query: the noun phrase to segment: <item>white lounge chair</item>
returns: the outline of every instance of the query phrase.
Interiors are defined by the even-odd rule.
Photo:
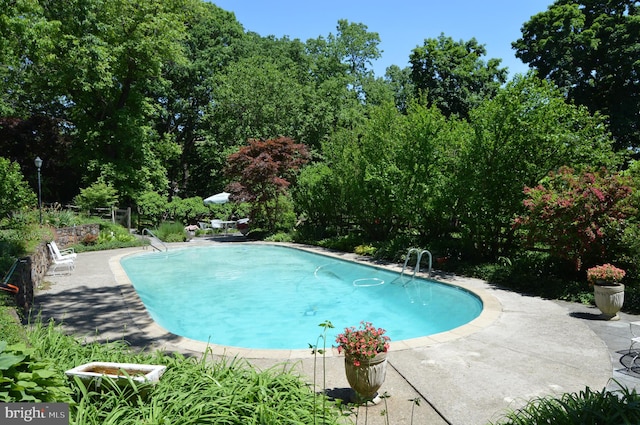
[[[61,259],[57,257],[51,243],[47,244],[51,257],[52,262],[50,268],[52,266],[51,275],[63,274],[61,273],[57,273],[58,269],[61,268],[66,269],[67,273],[65,274],[70,274],[75,268],[75,263],[73,258]]]
[[[211,228],[212,228],[214,233],[215,233],[219,230],[217,229],[224,229],[224,225],[222,220],[216,219],[212,219],[211,222]]]
[[[73,248],[69,248],[62,250],[59,249],[55,241],[51,241],[53,242],[50,242],[51,248],[52,248],[56,258],[60,260],[73,259],[74,261],[77,256]]]
[[[204,222],[198,222],[198,225],[201,231],[206,234],[213,230],[210,223]]]

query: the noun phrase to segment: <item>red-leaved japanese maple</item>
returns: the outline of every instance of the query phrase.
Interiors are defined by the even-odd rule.
[[[279,196],[287,193],[287,189],[294,180],[301,167],[308,161],[310,156],[306,145],[298,143],[286,136],[267,140],[249,139],[247,144],[228,157],[225,174],[235,180],[227,187],[234,199],[253,203],[251,218],[255,221],[258,211],[264,211],[267,226],[273,229],[277,220]]]

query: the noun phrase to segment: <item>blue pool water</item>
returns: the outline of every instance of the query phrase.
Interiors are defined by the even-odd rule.
[[[332,344],[336,335],[348,326],[357,326],[362,321],[370,321],[377,327],[385,328],[392,341],[413,338],[451,330],[472,320],[482,312],[482,303],[478,297],[461,288],[423,279],[399,279],[398,273],[287,247],[264,245],[230,244],[221,246],[196,247],[166,252],[156,252],[122,258],[121,263],[148,312],[157,323],[174,334],[214,344],[251,348],[280,349],[303,349],[314,343],[322,332],[319,324],[329,319],[335,327],[328,335],[327,347]]]

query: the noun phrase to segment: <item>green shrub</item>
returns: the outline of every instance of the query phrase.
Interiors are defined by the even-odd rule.
[[[157,237],[164,242],[182,242],[186,240],[186,235],[183,224],[178,222],[164,222],[153,232]]]
[[[318,242],[318,245],[326,248],[333,249],[346,252],[353,252],[356,246],[360,245],[364,242],[362,236],[354,234],[350,234],[345,236],[338,236],[324,239]]]
[[[289,233],[284,232],[280,232],[265,238],[266,241],[275,242],[292,242],[293,240],[293,236]]]
[[[111,207],[117,205],[118,199],[118,194],[116,189],[111,185],[106,183],[103,179],[100,179],[88,187],[80,190],[80,194],[75,197],[74,201],[82,210],[87,211],[94,208],[100,208]]]
[[[5,341],[0,341],[0,391],[0,402],[72,402],[71,395],[72,391],[68,388],[63,374],[55,368],[53,362],[38,359],[34,355],[35,350],[27,347],[24,343],[10,345]]]
[[[141,193],[135,200],[137,205],[138,219],[138,225],[144,227],[148,224],[153,227],[158,226],[161,221],[163,216],[168,212],[168,200],[164,196],[152,191]]]
[[[68,227],[82,224],[82,220],[79,215],[74,212],[74,211],[62,209],[58,204],[55,207],[49,208],[44,209],[43,214],[43,219],[44,223],[56,228]]]
[[[175,220],[187,223],[196,223],[209,214],[209,208],[203,203],[203,199],[200,197],[192,197],[183,199],[176,197],[168,205],[171,217]]]
[[[376,252],[377,248],[371,245],[362,244],[355,247],[354,251],[357,255],[366,256],[373,256]]]
[[[584,391],[577,393],[567,393],[558,398],[547,397],[533,400],[521,409],[510,413],[506,415],[506,420],[498,423],[502,425],[533,425],[542,424],[565,425],[605,425],[636,424],[640,423],[640,397],[635,390],[630,391],[625,388],[615,392],[604,389],[600,392],[596,392],[587,387]]]
[[[135,241],[135,236],[131,235],[128,230],[124,227],[118,224],[114,224],[110,222],[104,222],[100,224],[100,233],[97,242],[99,244],[103,244],[112,242],[116,241],[118,242],[127,243]]]
[[[37,207],[37,200],[36,196],[24,179],[19,164],[4,158],[0,157],[0,217],[4,218],[10,216],[13,212],[24,211],[29,208]]]

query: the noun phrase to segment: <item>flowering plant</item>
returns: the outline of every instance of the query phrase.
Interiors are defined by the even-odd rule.
[[[192,224],[185,227],[185,231],[192,232],[193,232],[199,229],[199,226],[195,225]]]
[[[593,285],[598,281],[603,281],[607,283],[611,283],[618,282],[623,279],[626,274],[625,271],[612,265],[608,263],[606,264],[600,265],[587,269],[587,277],[589,284]]]
[[[376,328],[369,322],[361,321],[359,328],[351,327],[345,328],[344,333],[339,334],[336,339],[338,346],[338,353],[344,352],[345,356],[352,358],[354,366],[360,366],[362,360],[370,359],[374,358],[377,354],[388,351],[390,338],[385,335],[386,330],[381,328]]]

